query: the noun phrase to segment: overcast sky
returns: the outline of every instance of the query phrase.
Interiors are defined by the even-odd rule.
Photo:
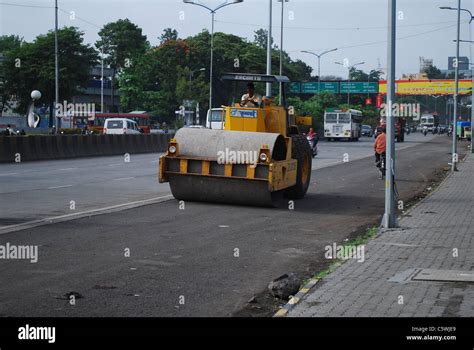
[[[317,52],[338,47],[338,50],[322,57],[321,74],[347,77],[347,70],[333,62],[348,59],[350,64],[366,61],[360,68],[366,71],[380,67],[386,68],[387,46],[387,0],[291,0],[285,4],[284,47],[293,59],[302,59],[314,68],[314,75],[317,71],[317,61],[315,57],[299,52],[304,49]],[[97,32],[104,24],[122,18],[128,18],[142,28],[152,45],[156,44],[164,28],[175,28],[181,38],[193,35],[205,28],[210,29],[211,16],[205,9],[184,3],[180,0],[59,0],[60,12],[59,16],[60,26],[73,25],[85,32],[85,40],[92,44],[98,39]],[[416,73],[419,69],[419,57],[432,58],[439,69],[447,69],[447,56],[455,56],[456,11],[440,10],[439,6],[457,7],[457,0],[398,0],[399,19],[397,23],[397,78],[403,73]],[[37,35],[46,32],[54,27],[54,0],[0,0],[0,34],[16,34],[31,42]],[[242,3],[220,9],[216,16],[215,30],[238,35],[252,41],[255,29],[268,28],[269,0],[246,0]],[[273,0],[273,39],[279,44],[281,3]],[[469,40],[469,15],[462,12],[461,39]],[[473,0],[462,0],[462,7],[474,11]],[[200,0],[212,8],[225,0]],[[461,55],[470,55],[470,44],[464,43],[461,47]],[[74,11],[75,19],[70,19],[70,11]]]

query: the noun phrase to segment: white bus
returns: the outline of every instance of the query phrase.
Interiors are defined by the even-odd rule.
[[[425,126],[426,126],[429,132],[432,132],[434,127],[435,127],[435,119],[433,115],[431,114],[422,114],[421,118],[420,119],[420,130],[422,131]]]
[[[324,118],[324,137],[328,140],[346,139],[350,141],[358,141],[361,135],[362,112],[354,109],[345,110],[332,108],[330,108],[325,111]]]

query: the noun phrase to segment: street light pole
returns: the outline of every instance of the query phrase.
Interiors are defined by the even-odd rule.
[[[395,100],[395,81],[396,37],[396,0],[389,0],[388,13],[388,38],[387,71],[387,106],[388,104],[386,119],[386,159],[385,166],[386,170],[385,179],[385,211],[383,225],[386,228],[393,228],[397,227],[397,222],[395,208],[395,195],[394,188],[395,166],[395,126],[392,106]]]
[[[281,28],[280,49],[280,60],[279,75],[282,76],[283,74],[283,42],[284,34],[283,30],[284,26],[284,3],[290,1],[288,0],[277,0],[282,3],[281,10]],[[283,83],[279,82],[279,104],[281,107],[283,98],[282,99],[283,93]]]
[[[55,118],[56,130],[57,132],[59,129],[59,118],[57,112],[58,109],[57,106],[59,102],[59,66],[58,33],[58,0],[55,0],[55,93],[54,114]]]
[[[457,8],[449,7],[440,7],[440,9],[447,10],[457,10],[457,28],[456,49],[455,82],[455,89],[453,97],[453,126],[452,151],[451,170],[456,172],[457,168],[457,163],[458,159],[457,150],[457,132],[456,128],[457,118],[458,101],[459,83],[459,55],[460,33],[460,15],[461,11],[467,12],[471,17],[469,23],[471,23],[474,18],[472,14],[469,10],[461,8],[461,0],[458,0],[458,4]],[[472,126],[472,120],[473,116],[471,110],[471,128]],[[472,136],[471,138],[471,153],[472,151]],[[474,78],[472,78],[473,82],[474,84]]]
[[[208,10],[211,14],[212,23],[211,26],[211,42],[210,65],[210,79],[209,86],[210,84],[209,91],[209,109],[212,109],[213,99],[213,60],[214,52],[213,54],[214,48],[214,31],[215,15],[218,10],[222,8],[233,4],[242,3],[244,0],[238,0],[226,1],[220,5],[213,9],[203,4],[195,2],[191,0],[183,0],[184,3],[199,6],[204,8]]]
[[[211,51],[210,56],[211,54],[210,61],[210,78],[209,97],[209,107],[210,111],[212,109],[213,99],[213,66],[214,46],[214,31],[215,15],[215,11],[211,11],[211,22],[212,20],[211,29]]]
[[[189,74],[189,82],[191,82],[194,76],[194,73],[199,72],[205,71],[207,69],[203,67],[204,68],[201,68],[197,70],[191,71]]]
[[[474,153],[474,141],[472,136],[472,132],[474,121],[474,66],[472,60],[473,60],[472,51],[472,46],[471,44],[470,49],[471,79],[472,83],[471,92],[471,114],[470,118],[471,132],[471,153]],[[473,43],[472,38],[472,26],[471,24],[474,19],[474,17],[470,11],[468,11],[471,17],[470,21],[469,22],[470,26],[469,27],[469,40],[472,44]]]
[[[266,73],[267,75],[271,75],[272,71],[271,67],[272,63],[271,57],[272,51],[271,43],[272,37],[272,0],[269,0],[269,26],[267,36],[267,66]],[[271,87],[272,87],[271,83],[267,83],[266,86],[266,96],[271,97]]]
[[[104,64],[103,49],[103,45],[101,48],[101,113],[104,113]]]
[[[348,68],[348,78],[347,95],[347,104],[350,105],[350,79],[351,81],[350,76],[350,68]]]
[[[460,36],[460,22],[461,4],[461,0],[458,0],[457,15],[457,29],[456,54],[455,77],[454,105],[453,112],[453,138],[452,157],[451,164],[452,162],[451,171],[457,171],[457,163],[458,159],[457,150],[457,129],[456,125],[457,121],[458,105],[459,79],[459,58],[460,42],[459,44]]]
[[[473,59],[472,52],[472,44],[470,47],[470,59],[472,87],[471,88],[471,114],[470,118],[471,132],[471,153],[474,153],[474,141],[472,135],[472,127],[474,123],[474,96],[473,92],[474,88],[474,63],[472,63]],[[469,40],[459,40],[459,42],[463,42],[474,43],[472,39],[472,28],[471,24],[474,19],[474,17],[470,11],[466,9],[461,9],[461,11],[463,11],[468,12],[471,18],[470,17],[469,25],[470,23],[469,30]]]
[[[318,94],[320,91],[320,84],[321,80],[320,65],[321,57],[326,54],[337,50],[337,48],[336,48],[329,50],[325,51],[320,54],[315,53],[310,51],[301,51],[301,52],[310,54],[316,56],[318,60]]]

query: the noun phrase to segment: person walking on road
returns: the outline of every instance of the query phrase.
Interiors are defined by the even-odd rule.
[[[380,178],[384,179],[385,171],[386,148],[386,128],[382,127],[380,131],[382,132],[376,137],[374,144],[375,158],[376,166],[379,168],[380,172]]]

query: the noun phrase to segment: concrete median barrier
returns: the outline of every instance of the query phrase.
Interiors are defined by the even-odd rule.
[[[175,135],[171,134],[147,134],[143,135],[53,135],[9,136],[4,136],[0,137],[0,162],[15,162],[19,154],[22,161],[44,160],[102,156],[143,153],[165,152],[168,141]]]

